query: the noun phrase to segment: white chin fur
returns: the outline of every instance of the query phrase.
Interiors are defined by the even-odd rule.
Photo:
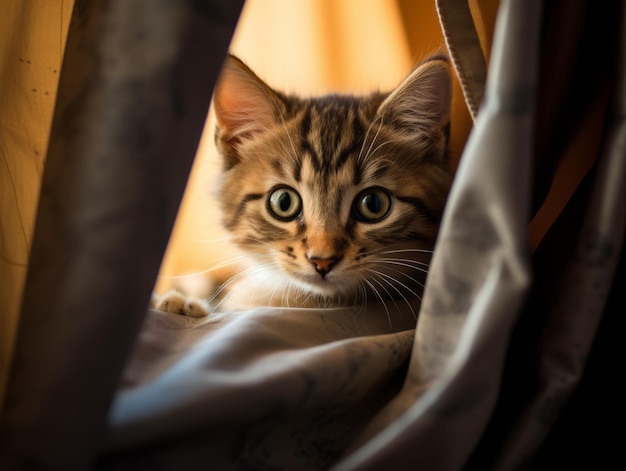
[[[324,297],[333,298],[351,291],[350,287],[338,281],[332,274],[325,279],[315,275],[306,276],[301,278],[284,273],[266,272],[259,275],[260,280],[266,287],[266,289],[273,289],[277,286],[281,285],[289,289],[292,295],[311,294]]]
[[[354,289],[353,285],[341,281],[335,276],[330,276],[325,279],[317,278],[302,280],[298,280],[294,279],[296,286],[306,292],[325,297],[332,298],[350,296]]]

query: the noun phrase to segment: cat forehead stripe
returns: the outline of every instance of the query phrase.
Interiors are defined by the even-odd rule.
[[[366,125],[363,118],[364,110],[360,109],[365,106],[355,98],[334,96],[311,100],[306,107],[300,122],[300,130],[301,148],[304,156],[308,158],[317,172],[327,175],[332,172],[338,172],[351,158],[356,158],[362,150],[364,140]],[[360,182],[361,172],[355,163],[355,179]],[[368,103],[366,108],[372,106]]]

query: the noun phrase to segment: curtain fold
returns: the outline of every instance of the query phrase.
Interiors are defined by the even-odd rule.
[[[463,147],[418,317],[417,306],[368,304],[364,309],[296,309],[258,308],[195,320],[146,308],[204,125],[213,86],[243,4],[227,0],[99,1],[76,0],[70,25],[29,261],[23,249],[19,254],[28,274],[0,429],[0,467],[60,469],[339,469],[560,469],[577,462],[592,466],[626,463],[618,450],[623,406],[617,387],[626,299],[619,281],[625,270],[626,182],[625,158],[626,11],[623,1],[610,3],[527,0],[436,0],[439,20],[428,27],[441,28],[465,99],[453,114],[453,137]],[[331,1],[325,8],[307,2],[302,19],[317,11],[306,36],[314,39],[312,24],[326,33],[326,42],[356,28],[340,26],[352,4]],[[328,54],[328,68],[318,71],[330,84],[337,75],[347,41]],[[385,18],[395,24],[415,6],[399,0]],[[18,231],[3,216],[20,205],[2,194],[3,231]],[[499,3],[495,32],[490,39],[490,15]],[[408,36],[419,20],[402,18]],[[271,47],[260,62],[271,70]],[[406,60],[407,48],[393,52]]]
[[[574,252],[565,263],[564,272],[554,298],[551,316],[546,325],[540,343],[542,351],[538,369],[539,390],[521,414],[506,445],[502,448],[500,462],[496,465],[500,469],[509,469],[519,467],[529,453],[535,453],[547,436],[562,407],[571,395],[581,378],[613,285],[623,246],[625,231],[624,205],[626,201],[626,160],[623,155],[626,144],[626,126],[624,122],[626,97],[625,90],[626,76],[622,67],[616,79],[617,89],[612,99],[604,138],[599,160],[593,176],[589,198],[580,221]],[[623,48],[620,55],[620,63],[624,64],[625,57]]]
[[[537,91],[537,71],[541,8],[540,1],[507,0],[501,3],[496,24],[489,79],[486,87],[485,98],[464,151],[446,207],[421,309],[408,373],[403,389],[374,421],[366,433],[371,439],[339,465],[336,469],[403,469],[409,457],[413,468],[446,470],[460,469],[466,461],[487,423],[495,403],[510,332],[521,310],[530,281],[529,258],[524,229],[529,216],[534,110],[532,97]],[[470,44],[462,42],[455,47],[477,47],[473,39]],[[417,443],[420,449],[419,453],[411,453]],[[454,24],[443,21],[443,29]],[[474,56],[483,65],[483,56]]]
[[[67,30],[73,2],[69,0],[23,2],[19,0],[6,0],[3,5],[0,21],[0,412],[18,322],[22,293],[29,261],[29,253],[41,180],[45,158]]]
[[[239,14],[241,2],[121,1],[77,1],[74,5],[41,192],[27,280],[0,431],[2,455],[16,468],[34,466],[49,469],[84,469],[90,461],[103,431],[105,416],[122,369],[139,330],[199,140],[215,80]]]
[[[624,331],[623,323],[615,320],[623,310],[624,300],[620,285],[623,276],[616,276],[618,265],[624,263],[623,251],[625,215],[623,133],[625,22],[623,2],[604,6],[588,4],[567,12],[572,29],[559,26],[563,20],[559,4],[545,9],[544,26],[553,34],[544,36],[541,90],[537,122],[553,122],[549,128],[537,127],[534,204],[537,209],[529,227],[529,241],[533,250],[535,286],[513,335],[500,397],[492,420],[470,462],[470,469],[513,469],[525,467],[548,469],[552,466],[611,467],[609,455],[619,446],[609,432],[620,419],[609,410],[619,408],[618,400],[599,400],[607,389],[615,390],[616,386],[611,364],[619,354],[589,364],[588,359],[593,350],[603,350],[596,333],[600,324],[613,325],[617,332]],[[552,220],[539,241],[537,219],[549,213]],[[567,406],[582,380],[586,394]],[[553,61],[555,44],[564,57]],[[604,48],[606,57],[596,60],[596,50]],[[598,411],[596,422],[589,418],[589,410]],[[544,193],[546,179],[554,188]],[[574,444],[576,440],[588,442],[581,448]],[[605,29],[605,34],[597,35],[599,24]],[[615,338],[605,348],[615,349]],[[554,424],[569,423],[567,430]],[[559,90],[556,95],[547,94],[546,90]]]

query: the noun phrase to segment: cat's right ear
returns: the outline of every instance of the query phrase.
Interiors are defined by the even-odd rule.
[[[388,96],[378,109],[378,114],[401,130],[410,133],[423,136],[430,139],[437,140],[441,139],[450,121],[450,110],[452,91],[451,73],[448,57],[443,55],[435,55],[425,60]]]
[[[240,60],[234,56],[228,54],[214,92],[214,106],[217,123],[216,141],[223,155],[227,160],[227,167],[234,165],[239,161],[238,147],[244,141],[253,137],[257,134],[265,131],[276,124],[279,111],[279,101],[274,91],[269,87],[248,67]]]

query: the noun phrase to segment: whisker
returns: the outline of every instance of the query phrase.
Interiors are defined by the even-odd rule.
[[[379,145],[372,151],[368,152],[367,156],[365,157],[366,159],[371,157],[381,148],[385,145],[389,144],[393,141],[385,141]],[[391,163],[393,162],[391,161],[387,161]]]
[[[209,303],[211,303],[225,290],[239,279],[247,274],[249,270],[244,271],[240,272],[230,278],[216,289],[214,293],[210,297],[208,300]]]
[[[396,250],[390,250],[381,252],[379,252],[383,254],[402,253],[407,252],[420,253],[424,253],[433,254],[434,252],[433,250],[423,249],[398,249]]]
[[[367,129],[361,148],[357,157],[357,162],[361,162],[361,159],[363,151],[367,142],[367,139],[372,128],[377,120],[380,121],[378,129],[371,143],[367,153],[368,153],[376,139],[382,127],[383,123],[381,119],[377,116],[370,124]]]
[[[368,294],[367,289],[364,283],[360,281],[360,286],[362,293],[362,295],[361,312],[365,311],[367,307]]]
[[[281,123],[284,129],[287,136],[292,149],[293,154],[292,154],[294,158],[298,155],[298,153],[291,137],[291,134],[288,129],[284,120],[284,118],[282,114],[280,114],[280,117]]]
[[[397,261],[393,259],[381,259],[377,260],[364,262],[366,263],[377,264],[388,264],[402,266],[418,271],[425,273],[428,273],[428,270],[418,266],[403,262]]]
[[[362,282],[359,282],[356,286],[355,290],[354,291],[353,301],[353,305],[356,306],[360,304],[359,311],[360,313],[364,307],[363,300],[362,300],[365,293]]]
[[[360,253],[360,255],[367,255],[382,254],[382,255],[394,253],[406,252],[423,253],[431,255],[433,254],[433,250],[427,249],[406,249],[387,250],[390,248],[387,246],[385,247],[379,247]]]
[[[238,256],[227,261],[214,265],[207,269],[199,272],[196,274],[204,274],[226,267],[238,264],[242,262],[247,260],[247,257],[243,256]]]
[[[372,272],[376,274],[394,282],[398,284],[405,289],[415,296],[419,295],[408,286],[396,278],[392,277],[392,276],[376,270],[373,270],[369,269],[368,271]]]
[[[430,264],[431,263],[423,262],[416,260],[404,258],[378,258],[374,260],[370,260],[369,262],[374,262],[378,261],[383,262],[390,262],[390,261],[406,263],[416,267],[424,267],[429,268]]]
[[[220,238],[214,239],[193,239],[192,242],[195,243],[219,243],[228,241],[232,240],[231,236],[229,235],[230,236],[225,236]]]
[[[391,294],[385,287],[382,282],[384,279],[380,281],[379,280],[380,277],[376,276],[371,277],[371,281],[375,282],[377,285],[381,287],[383,291],[387,294],[388,299],[390,299],[394,304],[396,308],[396,310],[400,310],[394,298]],[[369,270],[369,272],[375,275],[375,273],[373,270]]]
[[[207,274],[225,267],[232,266],[237,264],[247,259],[245,256],[238,256],[224,262],[213,265],[206,269],[180,275],[160,275],[158,279],[169,280],[176,280],[189,278]]]
[[[217,289],[209,299],[208,302],[211,303],[223,292],[243,277],[259,272],[263,271],[265,267],[250,267],[236,274],[230,278]],[[233,293],[230,290],[220,301],[214,308],[215,310]]]
[[[400,281],[382,272],[374,270],[369,270],[382,277],[384,277],[384,281],[386,281],[402,298],[405,302],[409,308],[415,319],[417,319],[417,316],[411,304],[400,290],[396,287],[394,283],[397,283],[408,291],[415,296],[419,298],[419,295],[416,293],[406,285]]]
[[[252,236],[246,236],[246,237],[242,239],[260,245],[267,247],[271,249],[285,254],[289,254],[290,253],[285,250],[280,248],[266,241],[256,238]]]
[[[407,278],[423,288],[424,288],[424,284],[415,278],[414,278],[408,274],[397,269],[390,267],[386,267],[387,270],[390,270],[403,276]]]
[[[379,125],[378,129],[371,142],[367,152],[362,158],[362,151],[366,143],[366,139],[364,139],[363,145],[357,159],[358,162],[365,162],[370,156],[371,150],[378,137],[383,125],[382,119],[380,119]],[[368,128],[368,132],[366,134],[366,138],[369,131],[375,122],[374,120]]]
[[[368,284],[368,285],[372,290],[376,297],[379,299],[383,306],[386,312],[389,321],[390,327],[392,327],[392,323],[390,313],[388,308],[383,298],[376,288],[375,288],[369,280],[365,279],[363,281]]]
[[[286,276],[284,276],[281,281],[284,286],[283,291],[281,295],[281,306],[285,306],[290,309],[290,300],[292,297],[292,285],[293,281]]]

